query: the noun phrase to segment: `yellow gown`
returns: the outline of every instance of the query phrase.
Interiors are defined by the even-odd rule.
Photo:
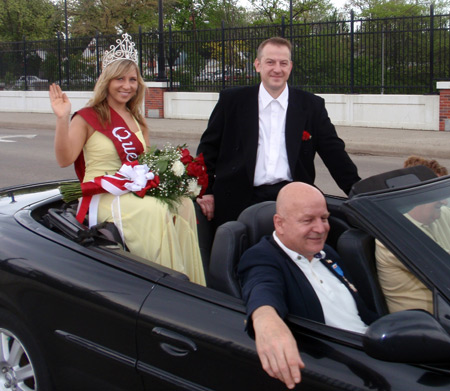
[[[166,204],[149,195],[142,198],[130,193],[117,197],[108,193],[101,195],[98,207],[98,223],[105,221],[114,222],[123,236],[126,244],[130,252],[151,261],[183,273],[187,275],[191,281],[202,285],[206,285],[198,241],[195,210],[191,199],[185,197],[176,214],[170,212]],[[109,174],[114,175],[122,165],[113,142],[101,133],[96,131],[88,140],[83,149],[86,168],[84,182],[87,182],[98,176]],[[135,134],[141,142],[146,145],[141,131]]]

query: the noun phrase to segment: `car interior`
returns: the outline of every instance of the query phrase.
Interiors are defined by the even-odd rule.
[[[208,287],[241,299],[241,291],[236,272],[238,262],[244,251],[259,241],[263,236],[271,234],[274,230],[273,219],[275,212],[275,201],[267,201],[251,206],[243,211],[236,221],[230,221],[220,226],[214,234],[212,225],[201,212],[199,207],[195,202],[198,224],[199,243]],[[341,258],[342,266],[350,274],[348,278],[352,281],[369,308],[381,316],[388,313],[387,306],[377,276],[375,256],[375,241],[372,236],[350,224],[340,209],[341,200],[336,201],[331,197],[327,197],[327,202],[330,213],[330,231],[326,243],[336,250]],[[77,203],[52,208],[39,218],[44,225],[85,246],[98,245],[106,246],[110,249],[127,250],[118,231],[113,223],[102,223],[90,228],[78,222],[75,217]],[[435,174],[426,167],[418,166],[405,169],[395,170],[362,180],[353,186],[351,197],[356,197],[361,194],[403,186],[434,178]]]

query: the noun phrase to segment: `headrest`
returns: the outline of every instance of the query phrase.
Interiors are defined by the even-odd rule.
[[[436,178],[437,176],[432,170],[424,166],[420,165],[411,167],[394,170],[383,173],[361,180],[353,185],[349,197],[363,193],[386,189],[406,186],[430,179]]]
[[[276,211],[276,201],[266,201],[251,206],[242,211],[237,220],[238,221],[243,223],[247,228],[247,232],[249,243],[249,247],[259,242],[259,241],[263,236],[272,234],[273,230],[274,230],[273,217]]]

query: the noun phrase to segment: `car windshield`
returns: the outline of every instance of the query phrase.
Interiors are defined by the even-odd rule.
[[[377,206],[403,227],[403,231],[415,237],[415,240],[423,241],[424,245],[430,246],[429,238],[448,254],[448,260],[450,260],[450,177],[435,181],[436,182],[412,188],[413,189],[386,194],[375,200]]]

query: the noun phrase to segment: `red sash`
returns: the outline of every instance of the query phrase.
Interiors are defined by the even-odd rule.
[[[90,107],[86,107],[74,113],[73,117],[78,114],[95,130],[98,131],[106,136],[113,142],[122,164],[137,160],[138,156],[144,152],[144,147],[136,135],[136,134],[130,131],[126,123],[123,119],[117,112],[110,108],[111,122],[103,126],[99,121],[97,113]],[[76,174],[80,182],[83,182],[85,173],[85,164],[83,150],[74,163]]]

